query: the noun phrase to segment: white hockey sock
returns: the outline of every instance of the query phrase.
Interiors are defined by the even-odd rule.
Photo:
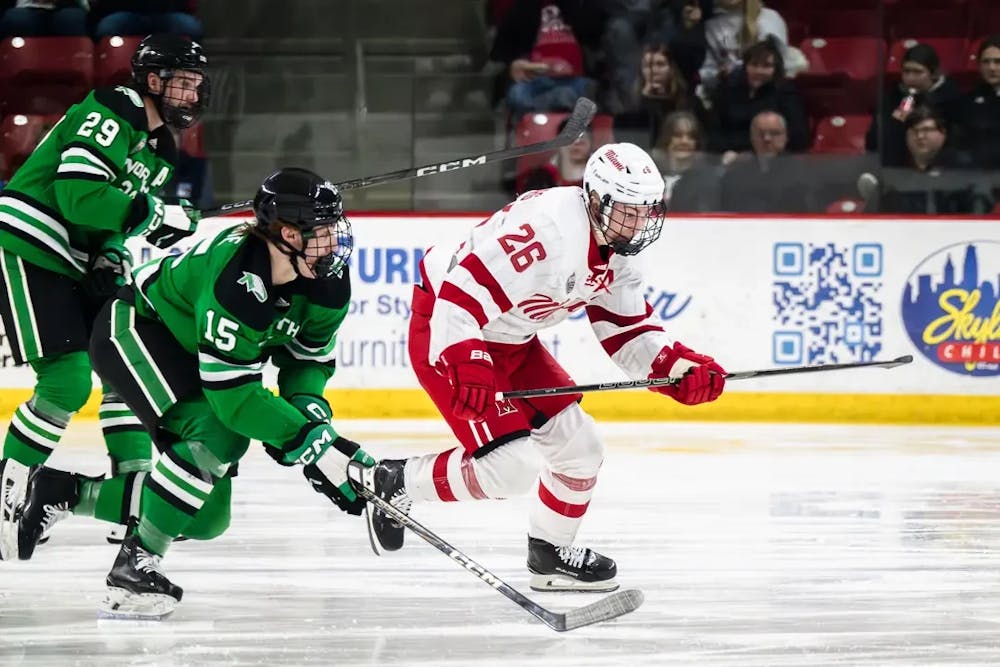
[[[482,458],[475,458],[459,447],[440,453],[411,458],[407,461],[405,469],[405,486],[408,494],[414,501],[456,501],[506,498],[527,493],[536,479],[541,462],[540,458],[528,438],[521,438],[502,445]]]

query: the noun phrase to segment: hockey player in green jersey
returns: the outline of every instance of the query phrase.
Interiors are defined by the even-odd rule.
[[[263,441],[268,452],[283,465],[302,465],[306,478],[345,511],[359,516],[365,506],[347,480],[346,465],[352,459],[369,466],[375,463],[357,444],[339,436],[330,423],[332,412],[322,393],[334,371],[336,334],[349,308],[350,282],[347,261],[354,243],[337,188],[306,169],[283,168],[265,180],[254,199],[255,220],[201,241],[186,253],[148,263],[135,270],[133,284],[122,288],[97,317],[90,347],[95,370],[116,390],[153,436],[161,455],[151,473],[133,473],[101,481],[43,467],[32,473],[21,526],[22,551],[29,551],[50,522],[67,510],[120,523],[138,506],[138,524],[122,546],[107,580],[109,594],[102,608],[104,615],[157,619],[171,612],[183,593],[162,572],[159,559],[178,536],[210,540],[228,527],[232,479],[228,473],[248,449],[251,438]],[[278,367],[277,396],[261,384],[266,360]]]
[[[37,377],[32,397],[14,410],[0,457],[0,560],[11,559],[16,552],[18,515],[30,466],[44,463],[60,440],[72,416],[88,399],[92,384],[87,345],[94,315],[124,280],[131,260],[122,240],[129,235],[142,235],[156,247],[166,247],[193,232],[198,212],[183,206],[168,206],[155,194],[170,178],[178,153],[169,127],[190,127],[204,108],[209,89],[201,46],[180,36],[153,35],[143,39],[133,57],[131,85],[93,90],[83,101],[71,107],[46,136],[0,194],[0,315],[16,364],[30,364]],[[116,395],[105,393],[99,412],[113,471],[148,468],[151,451],[148,436]]]

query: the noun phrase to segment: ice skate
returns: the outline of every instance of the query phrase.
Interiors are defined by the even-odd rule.
[[[365,469],[363,476],[363,483],[380,497],[407,515],[412,505],[412,501],[407,494],[404,485],[404,460],[383,460],[373,467]],[[377,556],[389,551],[396,551],[402,548],[404,540],[404,527],[390,518],[369,503],[365,507],[365,512],[371,545]]]
[[[18,532],[19,559],[28,561],[32,556],[36,546],[47,541],[52,527],[59,521],[69,515],[71,510],[79,501],[79,483],[78,476],[71,473],[41,466],[33,470],[27,481],[24,505],[20,516]]]
[[[0,560],[15,560],[18,548],[18,526],[21,512],[26,492],[27,481],[30,468],[12,459],[1,459],[0,464]]]
[[[135,533],[125,538],[114,564],[106,579],[108,590],[107,596],[99,605],[98,616],[102,618],[133,620],[161,620],[173,612],[182,597],[183,590],[169,581],[160,566],[161,557],[144,548]]]
[[[613,560],[588,548],[572,546],[556,546],[542,539],[529,537],[528,559],[527,563],[531,574],[530,587],[537,591],[614,591],[620,587],[615,580],[617,566]]]

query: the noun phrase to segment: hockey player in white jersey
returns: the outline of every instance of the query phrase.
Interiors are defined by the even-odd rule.
[[[663,179],[649,155],[632,143],[601,146],[586,165],[583,187],[562,187],[528,192],[473,229],[468,239],[456,247],[430,247],[421,264],[422,284],[415,285],[408,343],[411,362],[419,380],[462,444],[448,451],[381,463],[368,474],[377,494],[407,512],[413,502],[504,498],[527,493],[538,483],[529,518],[527,563],[535,590],[615,590],[616,562],[588,548],[572,545],[590,501],[605,451],[592,419],[579,407],[580,394],[495,402],[495,391],[572,385],[573,380],[537,339],[537,332],[560,322],[583,307],[604,350],[632,379],[679,377],[679,383],[652,388],[686,405],[712,401],[723,392],[725,371],[710,357],[698,354],[667,336],[644,299],[642,280],[631,259],[659,237],[663,223]],[[372,546],[377,554],[402,548],[403,528],[369,505],[367,511]]]

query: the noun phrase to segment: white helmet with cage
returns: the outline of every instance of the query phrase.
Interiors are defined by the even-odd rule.
[[[650,156],[642,149],[629,142],[601,146],[589,159],[585,168],[583,181],[584,197],[589,207],[592,192],[596,194],[600,208],[593,226],[616,253],[627,255],[636,254],[658,238],[662,229],[664,209],[664,182],[659,170]]]

